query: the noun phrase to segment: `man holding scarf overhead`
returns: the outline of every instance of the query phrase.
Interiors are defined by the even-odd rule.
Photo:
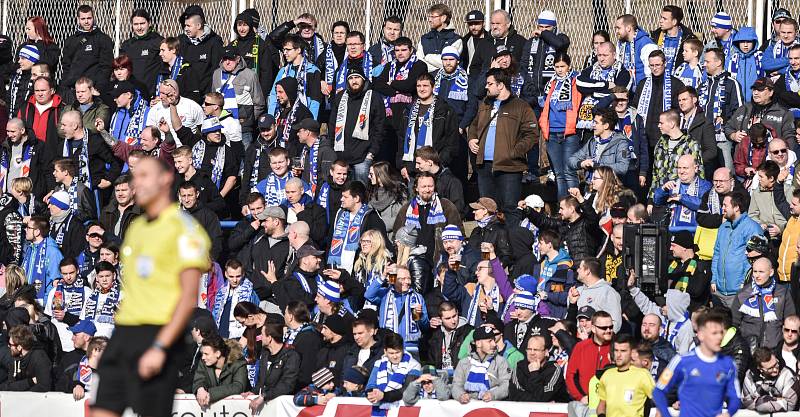
[[[270,92],[268,100],[268,113],[274,115],[278,118],[279,107],[283,108],[277,89],[279,85],[286,86],[280,82],[287,78],[295,79],[295,91],[291,103],[300,102],[310,113],[312,117],[317,118],[319,114],[320,105],[323,99],[321,89],[322,73],[312,61],[306,59],[303,53],[303,40],[296,35],[289,35],[283,43],[283,52],[286,65],[278,70],[275,83]],[[289,126],[300,119],[292,120]]]
[[[388,333],[383,340],[384,355],[375,363],[365,389],[367,400],[373,404],[371,416],[376,417],[386,417],[389,409],[398,408],[401,404],[402,397],[406,387],[421,375],[421,365],[414,359],[410,353],[405,351],[402,337],[395,333]]]
[[[346,89],[337,94],[332,102],[330,118],[328,126],[334,126],[333,137],[333,149],[336,153],[336,158],[347,162],[354,175],[354,179],[369,184],[368,176],[370,167],[381,146],[384,132],[385,109],[380,95],[376,93],[367,82],[367,77],[360,68],[351,68],[348,73]]]
[[[365,185],[357,180],[346,184],[342,191],[341,206],[329,227],[328,237],[327,241],[331,243],[326,261],[335,268],[351,272],[356,253],[359,249],[360,237],[365,230],[377,230],[382,234],[385,242],[389,242],[386,232],[385,225],[379,214],[366,204],[367,194]]]
[[[401,173],[405,179],[411,179],[415,173],[415,151],[425,146],[433,147],[439,155],[442,166],[448,166],[458,152],[458,120],[446,101],[440,99],[433,94],[434,79],[430,74],[424,73],[417,78],[416,85],[417,98],[413,103],[408,113],[403,115],[403,124],[405,125],[404,138],[396,160],[396,165],[401,168]]]
[[[643,79],[638,81],[636,88],[636,95],[632,104],[637,110],[637,117],[641,118],[640,126],[644,126],[645,134],[649,144],[649,149],[654,149],[659,139],[660,135],[657,119],[661,113],[672,108],[678,109],[677,93],[683,85],[679,79],[665,73],[666,58],[663,52],[658,49],[649,54],[648,63],[650,74]],[[650,161],[654,161],[651,154]]]

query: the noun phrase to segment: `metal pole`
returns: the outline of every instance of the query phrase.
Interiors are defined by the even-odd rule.
[[[625,0],[625,13],[628,14],[632,14],[632,7],[631,0]]]
[[[491,1],[493,0],[485,0],[485,14],[484,12],[485,18],[485,28],[487,31],[489,27],[490,29],[490,17],[493,10],[491,8]]]
[[[3,0],[2,9],[2,21],[3,33],[8,34],[8,29],[7,25],[8,21],[8,1],[10,0]]]
[[[364,25],[364,31],[366,43],[365,44],[368,49],[371,44],[371,16],[372,0],[366,0],[365,20]]]
[[[236,21],[236,17],[238,13],[237,8],[238,10],[238,0],[230,0],[231,16],[229,24],[230,32],[229,40],[236,39],[236,32],[235,27]],[[242,0],[243,2],[246,0]]]
[[[748,0],[747,7],[747,16],[748,26],[754,27],[754,17],[753,2],[752,0]]]
[[[756,2],[755,7],[755,25],[756,33],[759,39],[759,44],[763,44],[769,40],[771,35],[771,23],[767,18],[767,14],[773,10],[774,4],[774,0],[769,0],[766,5],[761,1]]]
[[[116,0],[115,5],[115,38],[114,55],[117,56],[119,55],[119,50],[121,43],[120,39],[121,27],[121,0]]]

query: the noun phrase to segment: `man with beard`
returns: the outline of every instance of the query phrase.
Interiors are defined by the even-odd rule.
[[[277,87],[281,87],[284,91],[283,95],[289,95],[290,109],[297,101],[304,106],[311,117],[317,118],[323,98],[321,88],[322,75],[319,68],[314,64],[315,61],[307,59],[303,53],[303,41],[298,35],[289,35],[283,43],[283,52],[286,65],[278,70],[276,81],[271,90],[267,101],[269,114],[275,115],[278,119],[285,118],[284,112],[286,108],[286,98],[282,96]],[[304,113],[298,115],[291,120],[290,126],[305,117]],[[294,86],[290,86],[283,81],[289,79],[295,79]],[[294,92],[287,91],[287,87]]]
[[[129,157],[133,151],[140,150],[146,154],[144,155],[155,157],[162,160],[170,166],[174,166],[174,162],[172,154],[176,147],[175,141],[170,129],[176,127],[163,120],[158,123],[158,127],[152,126],[145,127],[140,134],[138,138],[139,144],[130,144],[123,140],[119,140],[107,132],[105,125],[99,121],[96,124],[98,130],[105,142],[112,150],[115,157],[122,161],[128,161]],[[176,128],[181,128],[179,123]],[[163,140],[160,138],[163,134]]]
[[[77,31],[65,40],[61,62],[62,68],[62,75],[60,84],[62,88],[62,97],[68,102],[72,102],[74,98],[74,87],[77,80],[82,77],[87,77],[93,81],[99,91],[107,91],[111,76],[111,64],[113,60],[113,44],[111,38],[97,26],[93,9],[88,5],[81,5],[77,12]]]
[[[222,55],[223,45],[221,37],[215,33],[207,23],[203,9],[197,5],[189,5],[178,19],[185,32],[179,36],[180,46],[180,53],[184,62],[188,65],[182,74],[184,81],[184,95],[199,104],[203,102],[203,94],[211,90],[212,74],[219,64]]]
[[[637,118],[641,118],[640,126],[644,126],[645,133],[650,149],[654,149],[660,137],[657,120],[660,114],[668,110],[678,108],[678,91],[684,86],[679,79],[665,72],[666,58],[661,50],[652,51],[647,60],[650,74],[642,79],[637,81],[634,100],[632,104],[636,109]],[[649,160],[653,161],[651,153]]]
[[[384,131],[385,110],[382,100],[367,83],[367,76],[358,68],[353,68],[348,72],[346,89],[336,95],[332,102],[329,126],[334,126],[333,147],[337,158],[347,162],[354,175],[354,179],[365,183],[369,182],[368,176],[371,165],[380,148]]]
[[[637,18],[630,14],[625,14],[618,17],[614,24],[614,31],[618,40],[617,45],[617,58],[622,64],[623,68],[629,72],[633,86],[636,87],[651,73],[651,68],[648,67],[648,59],[651,54],[658,49],[646,32],[638,26]]]
[[[489,35],[484,26],[484,14],[478,10],[473,10],[466,15],[465,20],[467,27],[467,32],[462,38],[462,42],[463,48],[461,54],[460,59],[467,74],[470,74],[471,63],[474,59],[479,43]]]
[[[794,140],[796,133],[793,128],[794,118],[791,112],[779,104],[774,98],[775,84],[769,77],[763,77],[756,80],[750,88],[753,94],[751,102],[743,103],[724,124],[724,132],[727,138],[736,143],[740,143],[754,123],[761,123],[767,128],[768,137],[774,138],[778,137],[788,141]]]
[[[441,55],[445,47],[451,46],[457,50],[457,54],[460,54],[462,47],[462,40],[455,32],[454,27],[451,21],[453,13],[449,6],[441,3],[437,3],[429,7],[427,11],[427,18],[430,29],[430,31],[421,36],[417,49],[417,53],[418,59],[426,63],[429,73],[442,68]]]
[[[788,412],[794,410],[798,399],[798,394],[796,384],[796,376],[794,372],[779,361],[775,354],[767,348],[759,347],[753,351],[753,360],[756,367],[747,371],[742,392],[742,404],[745,408],[762,413]]]
[[[398,151],[395,165],[401,167],[401,174],[408,182],[415,174],[415,152],[423,147],[428,146],[436,150],[443,165],[448,166],[457,153],[459,139],[457,118],[446,102],[434,95],[434,78],[429,74],[421,74],[416,80],[416,93],[417,99],[413,102],[407,115],[403,117],[404,132],[402,146]]]
[[[41,169],[46,168],[41,165],[41,153],[43,144],[27,131],[24,123],[21,119],[13,118],[6,125],[7,140],[0,144],[0,193],[10,192],[12,181],[17,178],[29,177],[35,186],[42,187]]]
[[[394,43],[398,38],[402,36],[403,24],[402,20],[396,16],[389,16],[384,20],[382,30],[382,36],[379,42],[375,43],[368,49],[368,53],[372,56],[372,60],[376,67],[380,67],[382,73],[383,66],[390,62],[395,58],[394,53]]]
[[[140,92],[147,100],[153,96],[157,76],[162,64],[159,54],[161,42],[163,38],[152,26],[152,19],[150,13],[144,9],[135,9],[132,14],[130,20],[132,36],[123,42],[120,48],[119,55],[126,55],[130,58],[132,66],[131,77],[141,82],[146,86],[148,90]]]
[[[254,192],[258,183],[267,177],[271,171],[269,156],[270,151],[276,147],[276,135],[275,120],[272,115],[264,114],[259,118],[258,125],[258,134],[254,139],[251,145],[245,150],[242,172],[240,182],[239,203],[242,208],[242,214],[247,215],[246,201],[249,197],[250,193]]]
[[[264,96],[266,96],[268,90],[274,82],[277,71],[280,64],[280,57],[279,53],[273,44],[262,39],[257,33],[260,17],[255,9],[246,9],[236,17],[235,28],[236,38],[229,44],[238,50],[239,54],[245,61],[245,66],[255,72]]]
[[[101,211],[100,218],[100,224],[102,224],[104,229],[112,233],[116,237],[124,238],[125,232],[133,219],[141,214],[141,209],[135,205],[134,198],[135,193],[133,187],[132,176],[128,174],[123,174],[114,181],[114,199]]]
[[[404,136],[403,116],[408,110],[416,93],[416,80],[422,74],[427,72],[427,65],[423,62],[418,62],[414,53],[412,41],[406,37],[399,37],[394,44],[394,60],[386,64],[375,82],[375,90],[383,95],[388,122],[384,124],[385,131],[379,160],[394,161],[399,144]]]
[[[372,81],[372,72],[375,66],[372,60],[372,55],[366,52],[365,39],[363,33],[356,31],[350,31],[346,37],[346,44],[347,50],[339,67],[333,74],[331,82],[328,86],[330,91],[336,94],[346,88],[346,77],[352,69],[360,69],[365,75],[369,81]]]
[[[661,335],[663,323],[659,315],[650,313],[643,316],[641,327],[641,336],[643,341],[649,343],[653,356],[650,371],[653,378],[657,378],[668,364],[677,354],[675,348]]]
[[[276,123],[276,130],[277,146],[284,148],[288,151],[290,157],[293,158],[300,155],[301,147],[297,139],[297,132],[292,130],[292,126],[307,118],[316,118],[311,110],[304,103],[300,95],[302,92],[296,78],[292,77],[279,79],[273,88],[276,102],[274,109],[271,103],[269,114],[275,115]],[[311,104],[316,104],[318,110],[319,103],[312,100]],[[274,96],[270,95],[271,100]]]
[[[437,369],[453,371],[458,364],[458,350],[467,336],[474,328],[467,324],[460,325],[460,318],[456,305],[448,301],[443,301],[438,307],[438,315],[430,319],[430,325],[433,332],[426,339],[425,343],[421,345],[420,352],[426,363],[434,365]]]
[[[0,391],[17,391],[46,392],[51,390],[52,380],[51,372],[52,363],[45,352],[40,348],[30,327],[22,325],[18,325],[9,330],[8,344],[13,362],[12,370],[9,374],[9,380],[0,385]]]
[[[341,196],[341,206],[334,216],[330,217],[328,236],[327,242],[330,242],[330,248],[328,252],[327,262],[341,269],[351,272],[359,247],[360,237],[364,231],[373,229],[379,231],[387,243],[387,247],[391,247],[386,231],[385,225],[379,214],[368,205],[366,187],[360,181],[351,181],[344,185]]]
[[[264,232],[259,234],[251,246],[249,251],[240,252],[240,259],[245,267],[246,275],[253,281],[254,289],[261,300],[269,300],[274,293],[277,300],[279,297],[270,286],[271,281],[267,277],[271,275],[276,278],[282,278],[289,251],[289,244],[285,231],[285,213],[278,206],[271,206],[265,208],[262,212],[254,216],[260,222]],[[301,299],[299,298],[292,298],[273,303],[282,308],[292,299]],[[284,283],[284,279],[279,282]]]
[[[219,219],[216,214],[207,207],[202,204],[199,200],[200,193],[197,186],[192,181],[187,181],[179,186],[179,198],[182,208],[196,219],[206,232],[210,238],[212,244],[210,254],[212,260],[217,260],[222,251],[222,231],[220,227]]]

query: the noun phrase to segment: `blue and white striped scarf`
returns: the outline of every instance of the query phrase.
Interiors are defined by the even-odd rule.
[[[237,75],[226,71],[222,71],[221,76],[221,81],[222,85],[217,89],[217,92],[221,93],[224,99],[223,104],[223,108],[231,114],[235,119],[239,119],[239,112],[235,89],[233,82]]]
[[[140,135],[146,126],[146,122],[150,107],[147,101],[143,99],[139,93],[137,92],[130,109],[124,108],[118,109],[112,116],[110,123],[112,131],[111,134],[118,140],[124,141],[127,145],[139,145],[140,141]]]
[[[285,189],[286,183],[289,179],[294,178],[290,171],[283,177],[278,177],[273,171],[267,176],[264,190],[260,190],[264,197],[267,206],[279,206],[286,200],[285,193]]]
[[[159,87],[162,81],[166,79],[176,80],[180,73],[183,63],[183,56],[177,55],[174,63],[170,70],[169,78],[164,78],[163,74],[161,73],[158,74],[156,79],[155,90],[157,92],[159,91]]]
[[[713,108],[712,110],[714,122],[715,132],[720,132],[722,128],[721,124],[716,123],[716,119],[722,116],[722,105],[726,99],[725,82],[728,76],[719,75],[718,78],[719,82],[713,98]],[[705,82],[701,85],[699,101],[701,108],[705,109],[710,99],[710,91],[714,83],[714,78],[708,77]]]
[[[741,53],[733,53],[730,58],[728,62],[727,70],[733,78],[738,80],[737,75],[738,75],[739,65],[741,60],[745,55]],[[756,77],[759,78],[765,76],[765,72],[763,69],[763,51],[755,51],[753,55],[755,57],[756,71]]]
[[[317,204],[319,204],[324,210],[325,208],[327,222],[330,223],[330,212],[329,208],[331,207],[330,196],[330,186],[328,182],[324,182],[320,187],[320,191],[316,199]]]
[[[412,317],[412,306],[423,305],[423,300],[421,295],[412,289],[404,293],[397,293],[394,288],[391,288],[383,299],[381,306],[381,328],[388,329],[401,335],[405,342],[414,342],[420,339],[421,335],[421,331],[419,327]],[[403,313],[401,317],[396,304],[397,298],[401,299]]]
[[[492,363],[495,357],[494,355],[487,356],[486,360],[482,361],[475,359],[473,355],[469,355],[470,367],[464,387],[465,391],[469,393],[477,393],[479,398],[483,396],[484,393],[490,390],[491,386],[488,374],[488,370]]]
[[[84,290],[83,279],[80,275],[75,279],[77,280],[70,285],[64,284],[63,280],[59,280],[59,283],[54,292],[54,299],[59,291],[62,295],[63,303],[66,311],[72,315],[79,316],[83,308],[86,294]]]
[[[344,251],[354,252],[358,249],[361,230],[361,226],[370,208],[367,204],[362,204],[360,208],[354,215],[348,210],[340,209],[338,213],[335,221],[331,244],[328,257],[328,262],[334,264],[340,264]]]
[[[219,144],[215,157],[210,161],[212,166],[211,175],[211,179],[219,190],[221,189],[222,183],[222,176],[225,163],[226,150],[226,146],[223,142]],[[204,139],[197,142],[192,148],[192,164],[196,170],[200,170],[204,161],[206,148],[206,140]]]
[[[408,352],[404,352],[401,360],[390,373],[390,364],[388,359],[385,355],[374,365],[377,369],[376,378],[377,389],[385,393],[402,389],[406,378],[412,370],[412,357]],[[387,415],[387,410],[401,403],[399,401],[391,403],[384,402],[372,407],[372,417],[382,417]]]
[[[404,149],[403,153],[402,160],[406,162],[413,162],[415,150],[425,146],[433,146],[433,119],[437,100],[434,95],[433,101],[428,107],[426,113],[422,116],[423,120],[419,122],[419,111],[420,103],[419,99],[415,100],[410,110],[405,133],[405,139],[403,145]]]
[[[94,290],[87,300],[85,307],[85,319],[94,321],[100,323],[114,323],[114,314],[118,306],[120,299],[120,285],[118,279],[115,279],[102,306],[98,306],[98,302],[100,294],[99,288]]]
[[[496,283],[489,292],[485,293],[484,287],[480,284],[475,286],[474,294],[470,302],[467,313],[467,323],[473,326],[476,326],[478,317],[480,298],[483,293],[489,300],[493,310],[497,312],[501,311],[502,296],[501,296],[499,288]]]
[[[347,87],[346,82],[349,64],[349,56],[345,54],[343,61],[336,72],[334,90],[337,91],[341,89],[345,89]],[[369,81],[372,81],[372,68],[373,66],[371,53],[363,52],[362,66],[363,72]]]
[[[706,78],[705,71],[704,73],[702,67],[699,63],[694,69],[690,67],[689,63],[683,61],[671,74],[683,82],[683,84],[697,89]]]
[[[468,76],[465,70],[459,66],[458,66],[452,74],[448,74],[442,69],[437,72],[433,89],[433,94],[438,97],[441,86],[441,83],[443,79],[451,80],[449,91],[447,93],[446,98],[451,100],[464,101],[468,101]]]
[[[447,222],[443,210],[441,200],[435,192],[429,203],[421,202],[424,204],[431,204],[430,210],[425,223],[432,225]],[[418,195],[410,202],[405,214],[406,218],[405,224],[417,229],[421,228],[419,217],[419,207],[421,203]]]
[[[640,100],[637,107],[637,114],[642,117],[643,122],[643,126],[647,126],[647,115],[653,91],[653,75],[647,77],[641,91]],[[662,106],[661,111],[665,111],[671,108],[672,93],[671,76],[666,73],[662,74],[664,78],[662,100]]]
[[[253,284],[248,278],[242,278],[238,287],[233,290],[233,294],[229,294],[230,290],[229,285],[224,286],[216,292],[212,311],[212,315],[215,320],[217,327],[219,327],[222,319],[230,319],[221,317],[227,300],[228,296],[235,297],[235,300],[232,299],[231,304],[232,307],[241,302],[251,300],[253,289]]]

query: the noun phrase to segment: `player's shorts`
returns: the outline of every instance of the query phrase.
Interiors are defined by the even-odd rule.
[[[129,406],[137,415],[156,417],[170,417],[180,368],[187,348],[180,337],[168,351],[161,373],[146,381],[141,380],[138,371],[139,359],[152,345],[161,326],[147,326],[117,326],[98,366],[97,375],[96,395],[91,407],[106,410],[120,414]]]

